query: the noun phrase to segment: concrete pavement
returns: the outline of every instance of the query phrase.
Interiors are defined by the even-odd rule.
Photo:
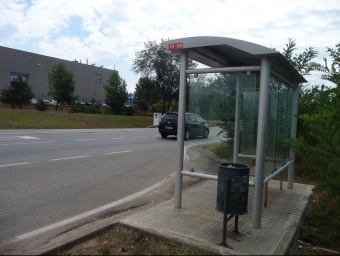
[[[286,189],[287,184],[283,182],[283,190],[280,190],[279,181],[270,181],[268,188],[268,206],[262,208],[262,220],[260,229],[254,229],[251,225],[253,197],[253,188],[249,187],[248,214],[239,217],[238,228],[240,234],[231,233],[234,227],[234,218],[227,222],[227,243],[232,249],[221,246],[223,225],[223,214],[216,210],[216,181],[206,180],[183,191],[181,209],[174,209],[174,198],[171,197],[167,200],[153,204],[149,204],[142,207],[118,214],[108,218],[98,220],[84,225],[63,234],[37,248],[26,250],[19,248],[9,254],[29,254],[33,255],[44,254],[55,254],[58,250],[69,247],[90,238],[107,229],[118,222],[152,234],[193,246],[224,255],[282,255],[287,253],[292,245],[296,241],[303,212],[312,189],[311,185],[294,184],[294,189]]]
[[[262,208],[262,220],[260,229],[256,229],[252,228],[251,219],[252,215],[253,189],[251,186],[249,190],[248,214],[243,216],[239,216],[239,220],[238,229],[241,234],[237,235],[231,232],[234,228],[234,219],[228,221],[227,244],[234,249],[230,249],[219,245],[222,241],[223,219],[223,214],[215,210],[216,202],[216,181],[207,181],[203,184],[192,188],[183,193],[181,209],[174,209],[174,199],[166,201],[155,206],[139,212],[121,220],[121,223],[180,242],[192,245],[207,250],[224,255],[282,255],[288,252],[298,235],[299,224],[309,196],[312,190],[312,186],[300,184],[294,184],[294,190],[286,189],[280,190],[279,181],[271,181],[268,187],[268,203],[267,208]]]

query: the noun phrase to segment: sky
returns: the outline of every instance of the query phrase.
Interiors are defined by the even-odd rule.
[[[144,49],[144,43],[151,41],[161,42],[161,39],[172,39],[196,36],[214,36],[234,38],[251,42],[275,49],[281,53],[290,39],[296,40],[297,48],[296,53],[301,53],[311,46],[319,51],[319,56],[315,61],[323,64],[323,57],[328,57],[327,48],[333,48],[340,43],[340,0],[181,0],[0,0],[0,45],[6,47],[72,61],[76,59],[83,63],[94,64],[105,68],[118,70],[120,77],[126,81],[128,91],[133,92],[140,76],[132,71],[132,65],[136,53]],[[320,73],[314,72],[305,78],[312,85],[326,83],[320,79]]]

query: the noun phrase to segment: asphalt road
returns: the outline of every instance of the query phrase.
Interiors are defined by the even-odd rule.
[[[108,212],[117,210],[112,202],[116,202],[148,188],[173,174],[176,168],[177,158],[176,152],[177,142],[176,137],[161,138],[156,128],[145,128],[141,129],[108,129],[74,130],[0,130],[0,228],[0,244],[5,244],[17,239],[22,239],[56,229],[53,235],[66,229],[98,217]],[[186,143],[197,150],[207,143],[213,142],[216,138],[213,134],[207,140],[201,139],[191,140]],[[82,218],[78,218],[67,225],[55,225],[64,221],[87,212],[91,213]],[[131,207],[135,205],[143,204],[145,199],[139,199],[119,207]],[[104,206],[108,206],[102,209],[92,213],[93,209],[99,209]],[[196,156],[191,149],[191,155]]]

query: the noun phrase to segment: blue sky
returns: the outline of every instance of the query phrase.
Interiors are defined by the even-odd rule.
[[[191,0],[66,0],[0,0],[0,45],[16,49],[68,60],[77,60],[82,62],[117,70],[122,78],[126,80],[129,92],[133,92],[140,75],[134,75],[131,69],[135,53],[144,49],[144,43],[149,40],[160,42],[162,38],[177,38],[195,36],[214,36],[229,37],[248,41],[276,49],[281,52],[290,38],[295,39],[297,43],[298,53],[309,47],[313,47],[319,50],[320,55],[317,61],[321,63],[324,56],[329,56],[326,52],[327,47],[335,48],[336,44],[340,43],[340,0],[223,0],[207,0],[203,1]],[[318,72],[306,77],[310,84],[319,84],[323,83]]]

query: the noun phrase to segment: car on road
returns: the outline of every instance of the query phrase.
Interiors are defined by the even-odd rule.
[[[200,115],[192,113],[185,113],[185,140],[189,140],[190,138],[197,137],[207,138],[209,134],[210,129],[207,123]],[[173,135],[177,136],[178,122],[178,112],[168,111],[161,118],[158,127],[159,132],[162,138],[167,138],[168,135]]]

